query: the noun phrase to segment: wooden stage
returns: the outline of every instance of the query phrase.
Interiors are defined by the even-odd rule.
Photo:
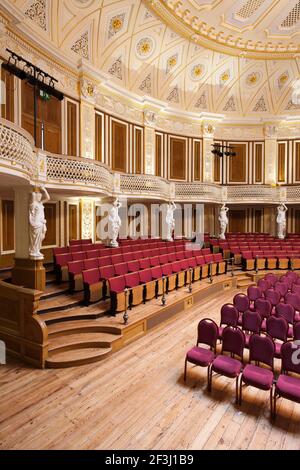
[[[171,321],[158,323],[138,338],[138,331],[128,337],[127,346],[99,362],[66,369],[35,369],[11,359],[6,365],[0,367],[0,449],[225,449],[300,449],[300,405],[284,400],[278,400],[278,415],[274,425],[269,421],[269,394],[250,387],[245,389],[243,405],[239,408],[234,404],[235,384],[225,377],[215,377],[211,395],[206,390],[206,370],[189,365],[187,384],[183,383],[183,365],[186,351],[195,344],[198,320],[207,316],[219,321],[221,305],[231,300],[240,289],[226,287],[219,289],[214,281],[212,295],[206,295],[203,291],[201,302],[186,307],[184,311],[173,316]],[[137,310],[130,313],[130,325],[125,329],[136,328],[139,321]],[[150,310],[159,306],[145,305],[148,310],[146,323],[153,318]],[[108,319],[122,329],[121,317]],[[100,321],[108,321],[104,316]],[[177,296],[180,291],[171,294]],[[277,361],[276,370],[280,369]]]

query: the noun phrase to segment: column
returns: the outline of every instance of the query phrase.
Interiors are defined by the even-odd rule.
[[[29,257],[29,247],[30,243],[29,226],[29,205],[31,189],[29,185],[27,186],[15,188],[15,197],[14,201],[15,213],[15,262],[14,267],[12,270],[12,284],[19,285],[29,288],[44,291],[46,284],[46,278],[45,269],[43,265],[43,260],[34,260]]]
[[[156,171],[156,141],[155,128],[157,121],[157,115],[152,108],[148,108],[144,110],[144,141],[145,169],[145,173],[151,175],[155,175]]]
[[[214,160],[212,152],[212,145],[214,141],[214,137],[215,127],[209,122],[203,122],[202,126],[203,140],[203,182],[212,183],[214,182]]]
[[[84,198],[80,200],[80,239],[89,239],[91,238],[94,242],[95,236],[95,205],[94,200],[88,198]]]
[[[81,60],[79,63],[79,67],[80,100],[81,98],[80,107],[80,154],[82,157],[94,159],[95,157],[95,105],[97,85],[89,77],[88,71]]]
[[[278,164],[277,163],[278,153],[277,134],[278,128],[274,124],[270,123],[265,125],[264,129],[265,135],[265,183],[268,184],[276,185],[277,179],[277,168]]]

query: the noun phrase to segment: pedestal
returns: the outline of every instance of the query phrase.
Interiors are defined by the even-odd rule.
[[[13,284],[33,289],[41,291],[45,291],[46,283],[46,272],[42,260],[24,259],[19,258],[15,258],[15,264],[12,270],[12,284]]]

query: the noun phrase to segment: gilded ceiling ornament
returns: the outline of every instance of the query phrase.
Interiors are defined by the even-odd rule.
[[[139,91],[140,90],[144,92],[145,92],[150,95],[152,91],[152,85],[151,74],[148,74],[146,78],[144,79],[139,87]]]
[[[109,39],[119,32],[123,29],[125,17],[125,13],[122,13],[111,18],[109,23],[108,36]]]
[[[289,78],[289,76],[288,72],[285,72],[281,74],[278,79],[278,85],[279,89],[283,88],[283,87],[287,82]]]
[[[39,26],[44,30],[46,31],[47,27],[46,20],[46,1],[44,0],[35,0],[29,7],[25,12],[25,16],[26,16],[35,22]]]
[[[203,109],[207,109],[208,105],[207,104],[207,96],[205,92],[204,92],[198,100],[195,105],[195,108]]]
[[[173,68],[177,65],[178,59],[178,54],[174,54],[174,55],[168,58],[167,63],[166,72],[167,74],[171,72]]]
[[[152,127],[156,127],[155,126],[157,122],[157,116],[153,111],[149,110],[145,110],[144,113],[144,121],[145,125]]]
[[[179,93],[178,86],[175,86],[168,96],[167,99],[167,101],[175,103],[179,103]]]
[[[246,84],[249,86],[254,86],[258,83],[260,78],[260,74],[256,72],[253,72],[249,74],[246,79]]]
[[[108,71],[109,74],[116,77],[121,80],[122,80],[122,60],[121,55],[111,66]]]
[[[88,35],[88,30],[81,35],[79,39],[77,39],[71,48],[71,50],[75,52],[75,53],[88,60],[89,58],[89,43],[88,45],[89,40]]]
[[[81,83],[81,91],[82,95],[86,98],[94,98],[96,94],[96,85],[91,82],[86,80],[82,80]]]
[[[192,80],[196,81],[200,80],[201,77],[204,73],[204,66],[201,64],[197,64],[192,67],[190,74],[190,76]]]
[[[151,55],[154,50],[154,43],[153,39],[149,37],[146,37],[139,40],[136,45],[136,52],[138,57],[142,59],[145,59],[151,56]]]
[[[267,110],[267,109],[264,97],[262,95],[260,98],[253,109],[253,112],[266,112]]]
[[[227,102],[224,107],[223,111],[235,112],[236,110],[236,106],[234,96],[232,95]]]

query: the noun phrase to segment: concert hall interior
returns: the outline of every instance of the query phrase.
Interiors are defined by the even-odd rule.
[[[0,445],[0,449],[203,450],[300,449],[300,1],[288,0],[0,0]]]

